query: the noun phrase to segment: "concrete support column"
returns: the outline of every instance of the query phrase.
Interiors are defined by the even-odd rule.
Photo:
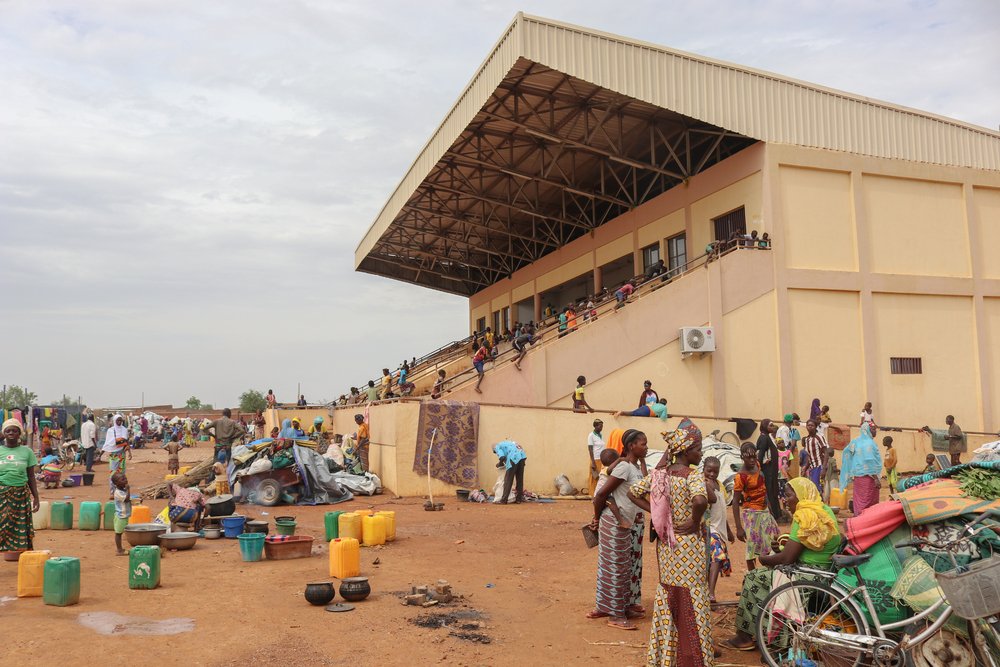
[[[712,366],[713,409],[715,417],[725,420],[728,416],[726,394],[725,357],[726,353],[725,346],[721,344],[721,334],[719,330],[723,323],[722,278],[721,261],[711,262],[707,267],[708,274],[709,306],[709,324],[714,330],[717,346],[717,351],[709,355]],[[703,363],[702,359],[697,363]]]
[[[877,369],[879,364],[872,289],[870,288],[871,268],[871,251],[869,241],[868,221],[862,194],[862,173],[857,170],[851,170],[851,189],[855,227],[859,274],[861,278],[860,302],[863,346],[862,355],[864,374],[865,400],[875,403],[880,403],[880,389]]]
[[[976,338],[980,392],[980,409],[981,421],[980,430],[991,431],[995,428],[993,411],[992,394],[994,390],[992,379],[996,371],[993,367],[989,346],[990,334],[988,321],[986,317],[984,299],[983,269],[982,262],[984,249],[981,243],[979,223],[974,203],[974,190],[971,182],[966,181],[962,184],[966,216],[973,281],[974,331]]]
[[[602,270],[600,266],[595,266],[593,273],[593,293],[596,295],[600,293],[603,288],[603,279]]]
[[[535,292],[533,302],[534,317],[533,318],[536,324],[541,321],[542,317],[542,310],[541,295],[537,292]]]

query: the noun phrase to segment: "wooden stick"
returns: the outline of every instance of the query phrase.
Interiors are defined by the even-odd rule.
[[[436,435],[436,427],[432,432],[432,437],[428,448],[427,461],[427,474],[429,497],[429,501],[432,509],[434,506],[431,478],[431,455]]]

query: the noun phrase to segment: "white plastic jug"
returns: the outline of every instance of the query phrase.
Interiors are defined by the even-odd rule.
[[[33,526],[35,530],[44,530],[50,528],[51,512],[50,501],[40,501],[38,511],[33,513],[32,518]]]

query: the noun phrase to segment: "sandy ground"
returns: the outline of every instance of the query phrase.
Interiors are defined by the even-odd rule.
[[[80,604],[62,608],[43,605],[41,598],[16,598],[16,563],[0,562],[0,620],[5,640],[0,662],[38,665],[165,664],[220,666],[269,665],[287,661],[300,665],[498,664],[563,665],[609,663],[619,666],[643,665],[650,621],[641,619],[637,632],[624,632],[583,617],[592,608],[597,550],[586,550],[579,528],[590,516],[590,504],[578,501],[500,506],[459,503],[447,497],[444,512],[424,512],[421,499],[383,495],[344,503],[335,509],[390,509],[397,512],[397,540],[383,547],[362,549],[362,574],[370,577],[373,594],[352,612],[337,614],[309,605],[302,596],[306,582],[328,580],[328,550],[323,541],[323,515],[331,506],[274,508],[297,517],[298,533],[319,536],[310,559],[243,563],[235,540],[200,540],[192,551],[166,553],[162,563],[162,586],[155,590],[129,590],[126,557],[115,556],[112,531],[38,531],[35,548],[82,558],[82,594]],[[126,622],[104,635],[80,623],[97,611],[155,620],[193,619],[193,630],[169,636],[136,636]],[[445,578],[465,600],[461,604],[425,609],[401,605],[398,595],[411,587]],[[160,479],[167,470],[163,451],[138,451],[128,471],[133,490]],[[99,464],[94,486],[40,492],[44,501],[71,496],[78,514],[79,501],[107,499],[107,467]],[[742,544],[733,548],[734,577],[719,580],[719,601],[735,601],[744,570]],[[643,603],[651,610],[656,577],[654,546],[646,541]],[[720,639],[731,635],[734,607],[713,615],[714,635]],[[718,663],[759,664],[757,654],[726,651]],[[274,518],[272,509],[248,505],[237,510],[251,518]],[[182,465],[199,461],[209,452],[205,447],[182,451]],[[435,626],[434,615],[453,614],[444,627],[421,627],[416,621]],[[166,501],[151,501],[154,515]]]

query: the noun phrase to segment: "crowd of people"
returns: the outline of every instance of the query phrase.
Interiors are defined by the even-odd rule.
[[[647,435],[638,429],[616,430],[605,436],[603,420],[595,419],[587,440],[594,513],[589,529],[595,532],[598,549],[596,602],[589,619],[604,619],[613,629],[636,630],[635,620],[648,614],[640,601],[645,514],[650,514],[650,538],[656,542],[658,588],[653,606],[648,651],[649,665],[711,665],[720,654],[720,643],[712,636],[710,612],[716,603],[715,588],[719,578],[733,573],[728,547],[736,541],[744,543],[746,569],[738,604],[733,635],[721,644],[739,651],[755,650],[756,616],[765,597],[784,580],[774,567],[798,563],[827,570],[842,541],[836,513],[829,503],[831,486],[843,489],[854,484],[853,515],[857,516],[876,503],[883,473],[893,486],[899,480],[892,435],[883,437],[884,456],[874,439],[878,431],[870,402],[860,411],[859,436],[845,445],[840,467],[825,437],[832,422],[829,407],[814,399],[804,429],[797,414],[787,414],[779,425],[767,419],[761,420],[756,441],[744,441],[740,449],[742,466],[734,477],[731,513],[725,485],[720,482],[720,461],[712,456],[702,461],[702,431],[687,418],[663,436],[666,451],[652,470],[646,468]],[[950,414],[940,435],[957,451],[963,435]],[[640,406],[656,405],[661,400],[648,380],[639,398]]]

